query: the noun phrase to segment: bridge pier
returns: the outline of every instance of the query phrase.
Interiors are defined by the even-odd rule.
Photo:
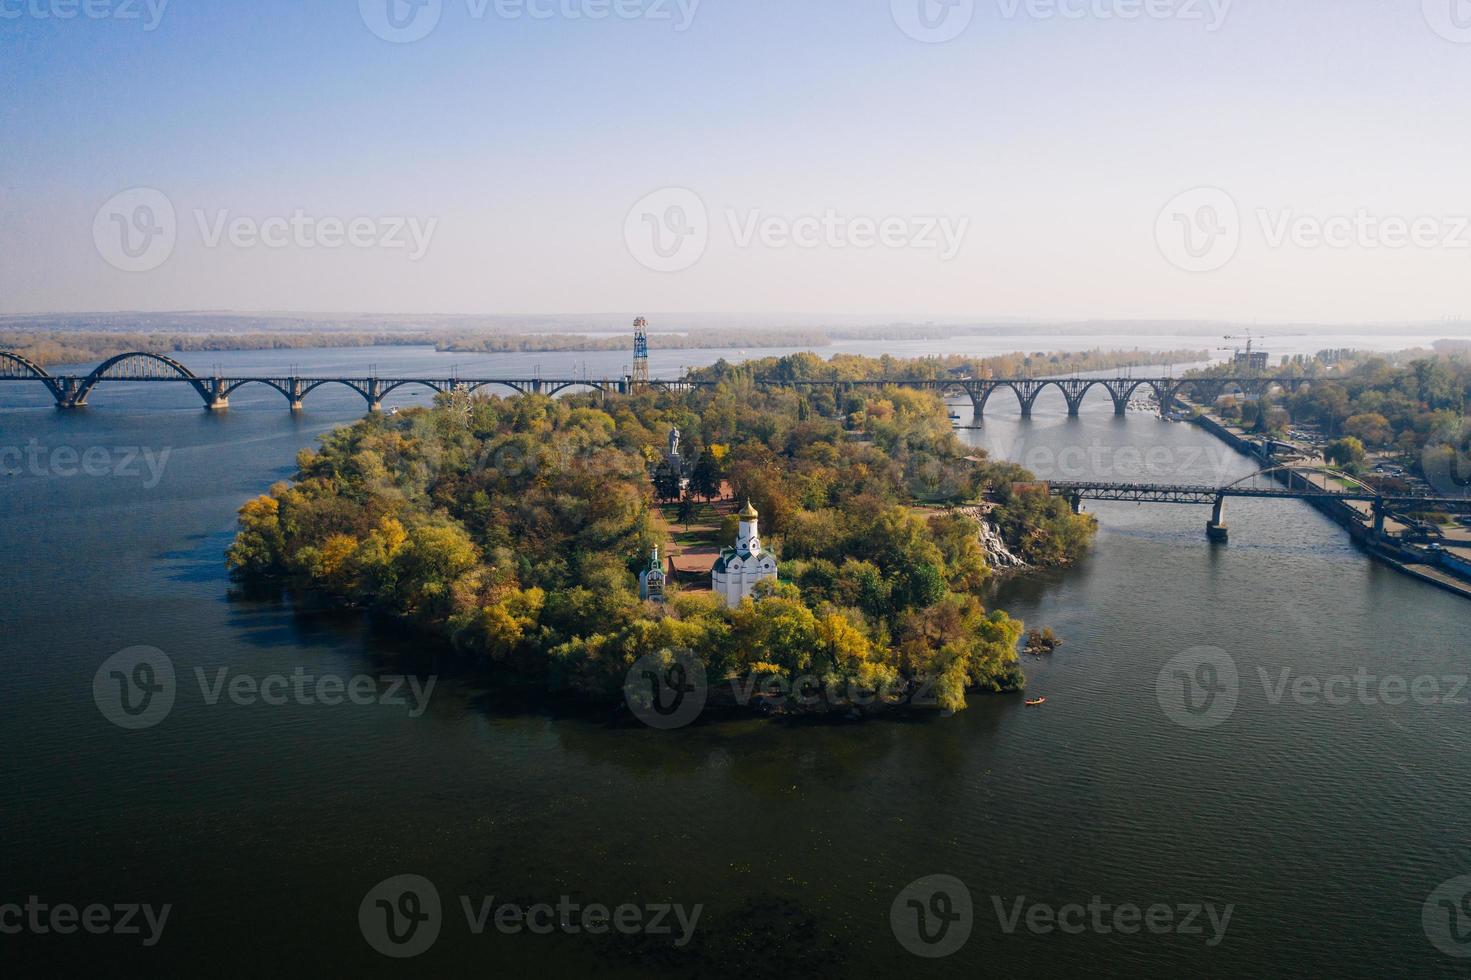
[[[86,407],[86,393],[81,392],[81,379],[74,377],[59,378],[60,383],[60,391],[55,391],[56,399],[56,407],[60,409],[73,409]]]
[[[206,381],[202,387],[202,393],[205,397],[207,408],[211,411],[220,411],[227,410],[229,406],[228,395],[228,389],[221,378],[216,377]]]
[[[1212,518],[1207,525],[1207,534],[1208,540],[1214,543],[1226,543],[1229,539],[1228,526],[1223,522],[1225,497],[1221,495],[1216,498],[1213,508]]]
[[[1068,500],[1071,510],[1074,515],[1078,515],[1082,513],[1082,495],[1078,493],[1069,494]]]

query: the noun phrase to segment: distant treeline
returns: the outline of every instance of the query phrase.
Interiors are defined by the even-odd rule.
[[[874,358],[839,353],[826,360],[809,352],[784,358],[765,358],[733,365],[723,360],[697,373],[720,379],[740,375],[777,378],[783,380],[861,380],[873,378],[942,379],[1039,377],[1139,367],[1195,363],[1208,360],[1207,350],[1146,351],[1097,349],[1089,351],[1064,353],[1022,352],[983,357],[947,355],[914,359],[885,356]]]
[[[90,364],[130,351],[169,352],[258,350],[431,345],[433,340],[422,335],[404,334],[300,333],[200,334],[114,333],[79,333],[68,331],[54,333],[0,332],[0,350],[18,353],[43,366],[61,364]]]
[[[663,350],[779,348],[806,348],[829,346],[834,337],[821,331],[801,330],[747,330],[705,329],[687,334],[656,333],[651,336],[651,345]],[[460,336],[439,342],[439,349],[444,351],[488,353],[519,352],[632,350],[633,334],[608,337],[594,337],[572,334],[550,335],[498,334]]]

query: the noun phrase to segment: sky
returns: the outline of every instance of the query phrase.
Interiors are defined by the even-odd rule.
[[[854,314],[901,318],[1233,319],[1369,323],[1471,319],[1471,134],[1465,102],[1471,77],[1471,0],[253,0],[0,0],[0,313],[204,310],[483,314],[662,312]]]

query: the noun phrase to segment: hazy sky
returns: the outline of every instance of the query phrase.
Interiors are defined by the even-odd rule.
[[[1038,317],[1393,320],[1471,316],[1471,130],[1471,0],[555,0],[84,0],[0,0],[0,312],[206,309],[407,312],[782,311]]]

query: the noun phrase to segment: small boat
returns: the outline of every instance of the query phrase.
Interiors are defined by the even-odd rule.
[[[1034,699],[1026,700],[1025,703],[1028,706],[1039,706],[1045,704],[1048,699],[1044,697]]]

